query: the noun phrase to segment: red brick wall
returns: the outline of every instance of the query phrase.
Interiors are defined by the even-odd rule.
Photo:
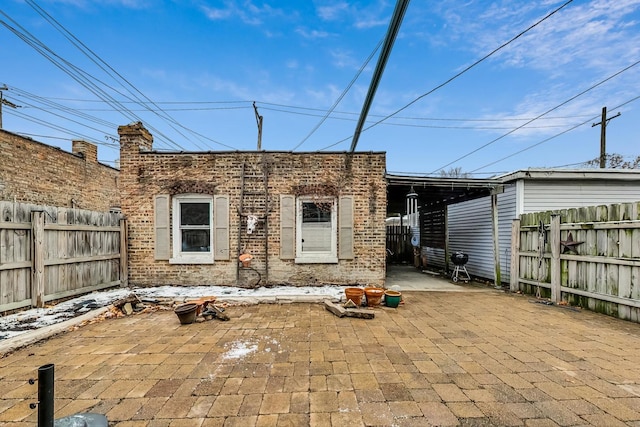
[[[386,202],[385,153],[314,153],[258,152],[174,153],[152,152],[152,136],[139,124],[119,127],[121,146],[121,169],[120,184],[123,214],[127,217],[129,228],[129,282],[133,285],[236,285],[236,273],[238,232],[245,233],[244,223],[238,214],[241,186],[241,173],[243,161],[251,170],[260,171],[264,163],[268,164],[268,284],[310,285],[331,284],[362,284],[383,285],[385,275],[385,226]],[[280,195],[295,195],[302,187],[317,185],[335,186],[341,195],[354,196],[354,260],[341,260],[336,264],[297,264],[292,260],[280,260]],[[164,261],[154,260],[154,196],[158,194],[178,194],[189,189],[230,197],[230,260],[203,265],[177,265]],[[247,251],[255,257],[251,264],[263,274],[267,260],[264,253],[264,225],[260,224],[247,244]],[[248,206],[244,211],[251,214],[252,207]],[[254,206],[256,213],[261,206]]]
[[[51,206],[72,207],[98,211],[107,211],[112,207],[121,206],[118,191],[118,182],[119,170],[97,163],[97,149],[95,145],[82,141],[73,141],[74,148],[78,154],[70,153],[0,129],[0,200],[27,202]]]

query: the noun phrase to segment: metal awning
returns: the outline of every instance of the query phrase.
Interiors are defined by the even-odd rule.
[[[387,211],[388,215],[397,214],[404,214],[406,209],[406,195],[413,189],[418,195],[419,205],[426,210],[442,208],[447,205],[487,196],[494,190],[500,191],[502,184],[500,180],[493,179],[449,178],[386,174],[387,184]]]

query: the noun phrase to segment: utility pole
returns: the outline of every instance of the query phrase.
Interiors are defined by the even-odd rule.
[[[0,129],[3,129],[2,114],[2,105],[6,105],[12,108],[19,108],[19,106],[3,98],[3,91],[8,90],[8,86],[4,85],[0,88]]]
[[[258,133],[257,150],[260,151],[261,149],[262,127],[263,121],[263,116],[259,115],[256,105],[255,101],[254,100],[253,104],[256,120],[258,129]]]
[[[606,127],[609,121],[621,115],[620,111],[615,115],[611,117],[607,118],[607,108],[606,106],[602,108],[602,113],[601,122],[592,124],[592,128],[599,125],[601,126],[600,151],[600,168],[606,168]]]

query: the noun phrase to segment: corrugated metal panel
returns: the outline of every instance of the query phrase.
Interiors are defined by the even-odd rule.
[[[492,280],[494,276],[494,257],[491,212],[491,197],[486,197],[448,206],[449,245],[450,252],[461,251],[469,254],[468,270],[471,275],[486,278]],[[504,193],[498,195],[498,214],[500,259],[503,282],[509,282],[511,224],[516,215],[516,188],[514,184],[505,187]]]
[[[635,202],[640,200],[640,182],[630,182],[622,181],[612,182],[577,180],[573,181],[542,181],[524,180],[524,200],[523,213],[526,213],[601,205],[615,204],[627,202]]]
[[[444,269],[446,265],[445,262],[445,253],[444,249],[440,249],[428,247],[423,247],[421,254],[426,257],[427,263],[426,268],[440,268]]]

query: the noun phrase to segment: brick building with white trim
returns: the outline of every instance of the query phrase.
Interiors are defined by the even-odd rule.
[[[247,152],[159,152],[153,150],[153,138],[140,122],[118,128],[121,144],[120,167],[120,191],[123,213],[128,220],[129,284],[143,286],[166,285],[227,285],[286,284],[294,285],[353,284],[383,285],[385,277],[385,227],[386,203],[385,152],[358,152],[304,153],[259,151]],[[243,253],[252,258],[249,267],[244,267],[239,258]]]

